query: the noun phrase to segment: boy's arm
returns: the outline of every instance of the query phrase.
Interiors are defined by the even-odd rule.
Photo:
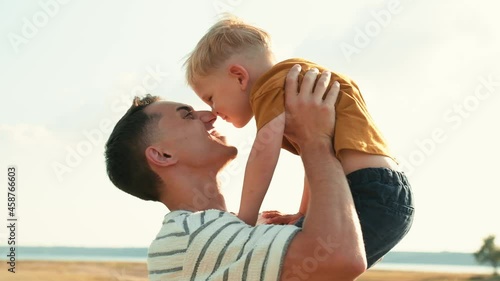
[[[251,225],[255,225],[261,205],[271,181],[280,153],[285,124],[285,113],[282,113],[261,128],[258,132],[251,151],[247,164],[245,173],[242,193],[240,207],[238,217],[246,223]]]

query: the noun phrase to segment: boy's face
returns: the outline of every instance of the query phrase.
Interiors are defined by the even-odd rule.
[[[233,124],[237,128],[243,127],[250,121],[253,116],[247,91],[242,88],[238,78],[222,72],[215,73],[206,77],[198,77],[193,88],[197,95],[207,104],[212,108],[212,112],[226,121]]]

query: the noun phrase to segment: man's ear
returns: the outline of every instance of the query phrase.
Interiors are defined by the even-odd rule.
[[[229,75],[238,79],[239,85],[244,92],[247,88],[249,80],[249,74],[246,69],[242,66],[238,64],[233,64],[229,66]]]
[[[146,148],[145,153],[146,159],[151,163],[157,166],[166,167],[173,165],[177,163],[177,158],[165,151],[153,146],[150,146]]]

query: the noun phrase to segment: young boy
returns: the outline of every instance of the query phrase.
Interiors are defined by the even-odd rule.
[[[317,69],[316,75],[332,75],[330,87],[335,83],[340,83],[340,92],[336,107],[336,122],[333,141],[336,157],[340,160],[349,182],[362,228],[369,267],[378,260],[401,240],[409,230],[413,219],[412,193],[406,176],[398,170],[397,164],[393,159],[381,134],[374,123],[356,84],[350,79],[341,75],[327,72],[323,67],[302,59],[290,59],[276,64],[270,46],[270,36],[264,31],[234,18],[228,18],[217,22],[199,42],[186,61],[186,77],[189,84],[200,98],[211,107],[214,113],[238,128],[245,126],[255,116],[258,132],[246,168],[241,201],[238,217],[249,224],[255,225],[261,205],[271,181],[282,147],[295,154],[300,154],[295,144],[287,139],[284,117],[284,85],[287,73],[293,65],[300,64],[302,76],[309,69]],[[278,218],[280,222],[302,224],[301,218],[307,212],[308,200],[308,185],[306,176],[301,204],[298,214]]]

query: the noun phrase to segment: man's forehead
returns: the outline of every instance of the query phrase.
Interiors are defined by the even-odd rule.
[[[178,111],[183,110],[191,111],[194,109],[189,105],[181,103],[166,101],[159,101],[152,104],[146,108],[147,113],[152,114],[156,113],[165,114],[174,114]]]

